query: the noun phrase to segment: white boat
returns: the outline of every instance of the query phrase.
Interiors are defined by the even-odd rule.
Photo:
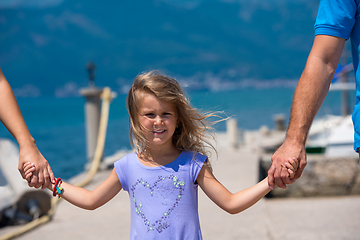
[[[20,174],[17,169],[19,154],[19,149],[15,143],[7,139],[0,139],[0,225],[16,224],[30,221],[46,213],[50,208],[50,202],[51,198],[48,192],[28,187],[26,182],[22,179]]]
[[[353,147],[354,139],[354,130],[351,115],[343,116],[332,115],[328,115],[320,119],[315,120],[309,132],[308,140],[306,145],[306,149],[307,153],[322,153],[329,157],[358,157],[358,154],[354,151]]]

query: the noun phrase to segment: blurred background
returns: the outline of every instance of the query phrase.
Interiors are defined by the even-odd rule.
[[[130,149],[128,138],[128,118],[125,105],[126,94],[136,75],[145,71],[156,69],[177,79],[187,92],[192,103],[198,109],[214,111],[224,111],[226,115],[236,118],[240,129],[257,129],[264,125],[274,128],[274,115],[283,114],[288,118],[293,92],[303,69],[313,41],[314,25],[319,1],[307,0],[173,0],[117,1],[100,2],[93,0],[26,0],[0,0],[0,67],[13,89],[27,124],[40,150],[50,163],[56,175],[66,179],[82,171],[86,161],[84,111],[84,101],[78,90],[89,85],[86,67],[89,62],[95,63],[95,85],[101,87],[108,86],[119,94],[111,106],[105,155],[110,155],[120,149]],[[330,93],[318,115],[340,113],[339,93]],[[0,137],[12,138],[5,128],[0,126]],[[225,131],[225,122],[215,126],[218,131]]]

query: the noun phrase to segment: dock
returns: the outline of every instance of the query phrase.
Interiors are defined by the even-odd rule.
[[[288,198],[264,198],[252,207],[236,215],[230,215],[219,208],[199,189],[199,210],[201,229],[205,240],[231,239],[262,240],[285,240],[289,239],[308,240],[337,240],[342,239],[351,240],[360,239],[360,195],[325,197]],[[14,239],[20,240],[43,239],[50,239],[54,240],[61,239],[73,240],[84,239],[124,240],[129,239],[130,229],[130,202],[127,192],[121,191],[116,197],[102,207],[93,211],[82,210],[70,204],[63,200],[58,204],[52,220]],[[211,159],[216,178],[231,191],[235,192],[253,185],[258,181],[259,153],[253,145],[242,145],[237,148],[228,148],[224,134],[219,134],[217,147],[218,153],[218,159],[214,155]],[[109,176],[111,170],[100,170],[95,176],[93,180],[86,188],[93,189]],[[21,226],[0,227],[0,236],[15,230]],[[75,181],[84,177],[80,175],[70,181]]]

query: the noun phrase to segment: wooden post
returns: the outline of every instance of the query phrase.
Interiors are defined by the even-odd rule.
[[[91,162],[94,156],[96,146],[97,142],[100,119],[100,96],[103,90],[95,87],[94,77],[95,79],[95,72],[96,66],[91,62],[89,62],[86,67],[88,73],[89,81],[89,88],[80,89],[80,94],[86,98],[85,107],[85,113],[86,131],[87,153],[87,158],[88,162]]]
[[[233,118],[229,118],[226,123],[227,127],[227,134],[229,143],[229,147],[233,149],[239,148],[238,147],[238,139],[237,134],[238,136],[237,127],[237,120]]]

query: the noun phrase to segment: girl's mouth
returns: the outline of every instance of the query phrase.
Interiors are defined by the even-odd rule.
[[[165,132],[165,130],[154,130],[153,133],[156,134],[160,134]]]

